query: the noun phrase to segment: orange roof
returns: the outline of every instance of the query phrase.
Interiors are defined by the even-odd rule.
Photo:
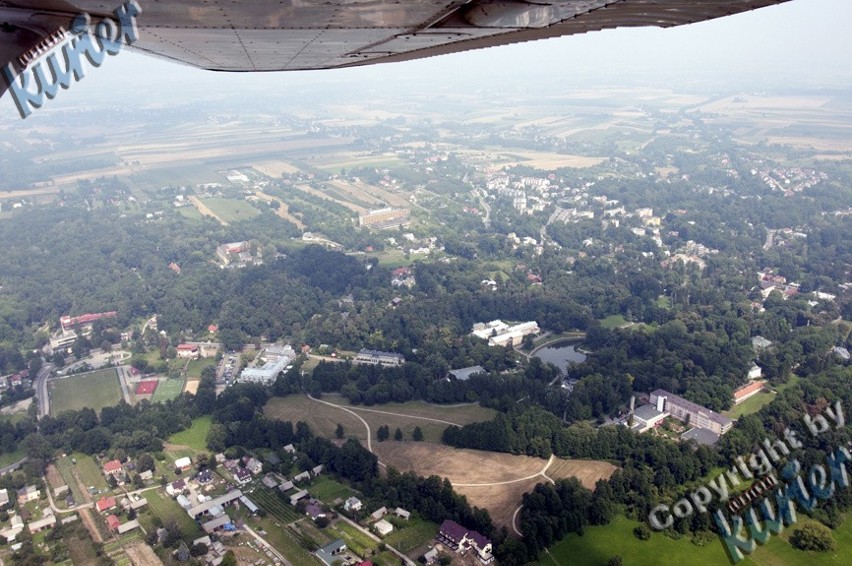
[[[114,508],[116,505],[114,497],[102,497],[96,504],[97,510],[100,512],[104,511],[108,509]]]
[[[105,463],[102,470],[106,473],[110,473],[115,472],[121,470],[122,466],[121,462],[118,460],[112,460]]]
[[[116,530],[121,524],[120,519],[116,515],[112,514],[107,517],[106,521],[109,529],[112,530]]]
[[[765,381],[761,380],[746,385],[735,390],[734,395],[735,400],[738,400],[754,392],[758,391],[764,387]]]

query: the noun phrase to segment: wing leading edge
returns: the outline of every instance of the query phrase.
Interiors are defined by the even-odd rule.
[[[645,26],[672,27],[716,18],[790,1],[786,0],[482,0],[328,0],[227,0],[148,2],[141,0],[142,14],[138,17],[139,39],[132,47],[148,54],[210,70],[229,71],[274,71],[328,69],[416,59],[456,52],[612,28]],[[10,62],[18,73],[22,70],[21,55],[39,55],[39,49],[49,48],[52,35],[67,28],[78,13],[91,14],[93,23],[110,17],[117,4],[95,0],[0,0],[0,67]],[[3,92],[9,84],[0,84]]]

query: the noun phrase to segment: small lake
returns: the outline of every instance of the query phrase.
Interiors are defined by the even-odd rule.
[[[572,362],[581,363],[586,359],[586,355],[574,349],[580,344],[577,340],[567,340],[554,343],[537,351],[534,357],[541,359],[544,362],[552,363],[561,369],[564,375],[567,375],[569,363]]]

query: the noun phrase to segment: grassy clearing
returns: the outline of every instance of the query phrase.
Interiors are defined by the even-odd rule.
[[[400,521],[396,523],[404,527],[396,529],[385,538],[385,542],[404,553],[408,553],[425,544],[436,536],[439,530],[439,526],[434,523],[426,521],[412,519],[409,521]]]
[[[186,370],[186,377],[189,379],[200,379],[202,371],[205,367],[215,366],[217,361],[213,358],[202,358],[204,359],[192,360],[188,363]]]
[[[185,430],[172,435],[167,441],[172,444],[188,446],[200,452],[207,450],[206,438],[213,420],[210,416],[203,416],[193,420],[191,427]]]
[[[295,422],[301,421],[306,422],[317,435],[329,438],[333,438],[338,423],[342,424],[345,430],[346,436],[356,438],[362,441],[366,439],[366,430],[363,424],[354,416],[339,409],[310,400],[306,395],[291,395],[286,397],[276,397],[269,400],[264,408],[264,413],[271,418]]]
[[[247,517],[246,522],[256,531],[259,527],[268,533],[263,537],[277,550],[294,565],[309,564],[319,564],[313,556],[308,551],[304,549],[284,525],[271,517],[262,518],[252,517]]]
[[[764,406],[769,404],[776,396],[774,393],[766,392],[759,392],[748,399],[737,405],[728,411],[724,412],[725,415],[733,419],[737,419],[743,416],[758,412]]]
[[[599,321],[603,328],[610,329],[618,328],[627,325],[628,321],[621,315],[611,315]]]
[[[373,257],[379,260],[379,266],[390,268],[402,267],[411,265],[412,260],[406,257],[406,254],[400,250],[393,250],[389,250],[368,254],[367,257]]]
[[[146,492],[145,496],[148,502],[148,508],[165,524],[169,519],[173,519],[178,523],[185,538],[192,540],[201,536],[204,534],[196,522],[173,500],[167,496],[162,494],[159,489]]]
[[[619,516],[609,525],[602,527],[587,527],[583,536],[570,535],[550,549],[551,561],[546,554],[541,557],[539,564],[569,564],[581,566],[603,564],[614,555],[621,555],[628,564],[640,566],[655,566],[660,563],[660,557],[665,556],[665,564],[729,564],[726,554],[718,539],[702,547],[692,544],[687,536],[676,541],[656,531],[648,541],[639,541],[631,531],[639,523]],[[758,545],[754,553],[743,560],[740,564],[764,566],[811,566],[815,564],[848,564],[848,553],[852,545],[852,521],[848,519],[833,533],[839,550],[833,553],[804,552],[794,549],[787,541],[794,530],[814,520],[800,514],[798,523],[782,532],[780,536],[774,536],[763,546]]]
[[[314,481],[308,489],[311,495],[316,498],[329,505],[333,504],[336,499],[346,499],[352,495],[353,491],[346,486],[326,476],[321,476],[314,480]]]
[[[168,379],[166,380],[161,380],[152,397],[152,402],[163,402],[174,399],[180,395],[183,390],[185,379]]]
[[[12,452],[0,454],[0,467],[4,467],[12,464],[18,461],[25,456],[24,450],[20,448]]]
[[[260,212],[246,201],[240,200],[221,198],[208,198],[201,201],[222,220],[229,223],[250,219],[260,214]]]
[[[121,399],[121,392],[116,369],[108,369],[72,376],[57,380],[48,381],[48,393],[50,400],[50,411],[53,416],[57,415],[64,411],[77,410],[88,407],[98,411],[105,407],[116,405]]]

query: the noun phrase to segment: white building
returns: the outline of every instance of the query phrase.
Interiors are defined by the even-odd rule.
[[[487,340],[490,346],[514,346],[519,345],[524,336],[531,334],[535,335],[539,333],[540,329],[535,321],[524,322],[511,326],[499,319],[486,323],[478,323],[474,325],[472,334],[480,338]]]
[[[284,353],[287,352],[294,354],[292,349],[289,345],[282,348],[271,348],[267,349],[267,361],[263,366],[254,368],[247,368],[242,371],[238,381],[244,382],[268,384],[272,383],[285,368],[294,359]],[[270,354],[269,350],[274,350]]]

